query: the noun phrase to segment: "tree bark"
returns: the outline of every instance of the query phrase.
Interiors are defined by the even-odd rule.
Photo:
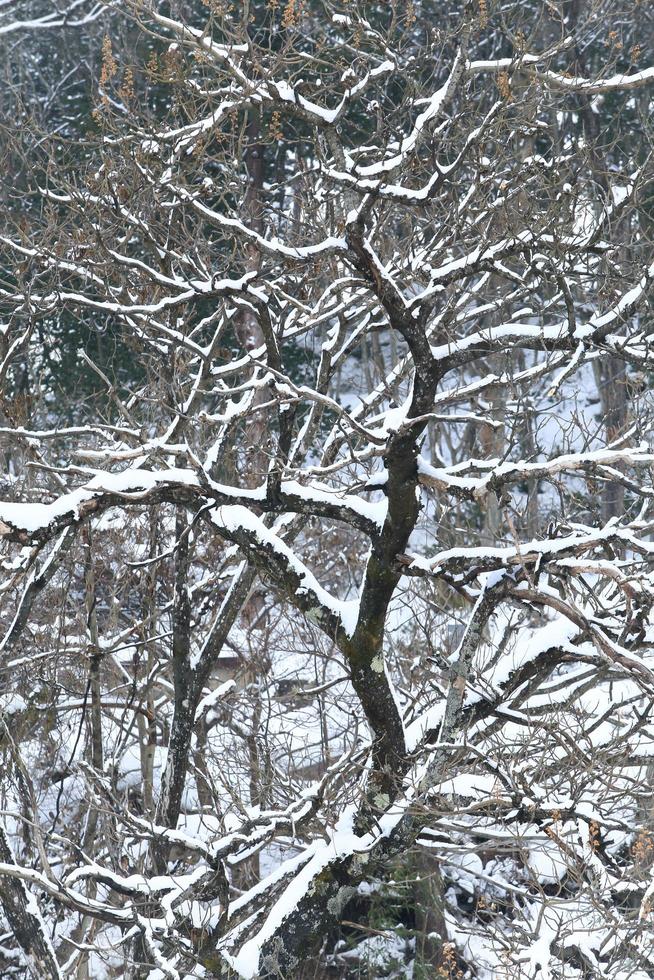
[[[0,899],[7,922],[23,952],[29,971],[34,980],[61,980],[61,975],[57,961],[35,898],[20,878],[3,875],[0,879]],[[4,829],[0,825],[0,863],[11,864],[15,863]]]

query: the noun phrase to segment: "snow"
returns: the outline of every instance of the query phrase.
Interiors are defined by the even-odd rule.
[[[232,679],[224,682],[216,687],[214,691],[204,697],[199,703],[196,710],[196,717],[200,717],[214,707],[218,702],[222,700],[231,692],[235,690],[236,686],[236,682]]]
[[[80,505],[104,494],[137,494],[164,483],[170,483],[197,486],[197,478],[191,471],[170,469],[165,471],[128,470],[121,473],[104,473],[96,476],[81,488],[64,495],[50,504],[16,503],[0,502],[0,521],[5,522],[13,527],[32,533],[45,529],[62,517],[71,515],[78,519]]]
[[[314,502],[335,503],[365,518],[381,529],[386,518],[388,503],[386,498],[378,502],[370,502],[352,494],[344,494],[338,489],[316,481],[308,485],[303,485],[296,481],[286,480],[281,483],[281,492],[308,502]]]
[[[28,706],[27,702],[19,694],[5,693],[0,695],[0,716],[9,716],[20,713],[26,710]]]
[[[415,148],[427,127],[431,123],[439,116],[443,107],[449,98],[457,81],[463,66],[463,57],[460,49],[455,57],[447,81],[431,97],[425,110],[418,115],[411,133],[400,141],[400,152],[391,157],[375,163],[357,167],[357,173],[363,177],[369,177],[389,173],[397,169]]]
[[[282,560],[286,566],[300,581],[295,590],[296,595],[308,595],[315,601],[317,612],[324,611],[334,616],[347,636],[352,636],[357,625],[359,613],[359,600],[338,600],[323,588],[294,552],[250,510],[240,505],[225,505],[215,508],[212,512],[211,518],[214,524],[232,534],[243,531],[260,546],[271,549]]]
[[[276,879],[286,875],[290,867],[296,869],[293,877],[267,915],[263,926],[259,928],[255,936],[247,940],[236,955],[224,950],[223,955],[233,969],[245,980],[252,980],[259,975],[261,951],[265,944],[276,932],[282,923],[311,889],[315,880],[326,867],[335,860],[357,854],[364,854],[379,842],[379,834],[356,835],[354,828],[355,807],[348,807],[338,820],[327,841],[320,840],[311,845],[298,857],[293,857],[273,873]],[[399,808],[386,814],[380,819],[380,829],[382,837],[390,833],[404,814],[404,810]],[[263,887],[267,882],[261,882],[257,888]]]
[[[365,869],[368,856],[399,829],[422,821],[420,843],[442,870],[447,937],[484,980],[512,973],[526,980],[580,976],[578,953],[598,975],[649,975],[651,874],[635,857],[634,842],[648,814],[654,730],[648,714],[654,678],[651,395],[645,387],[653,340],[644,313],[654,270],[641,268],[645,238],[630,208],[649,175],[614,159],[603,199],[592,183],[572,93],[586,93],[598,120],[618,124],[612,103],[645,113],[638,89],[651,83],[653,69],[589,79],[562,73],[572,35],[547,52],[480,61],[488,42],[473,29],[431,44],[424,65],[412,56],[423,28],[407,31],[398,50],[354,8],[327,23],[347,62],[318,79],[310,62],[265,61],[253,74],[252,43],[219,43],[217,32],[147,10],[152,28],[181,62],[195,116],[106,134],[107,164],[95,170],[93,191],[49,173],[42,199],[54,214],[83,212],[105,248],[91,259],[77,240],[49,252],[27,228],[18,241],[1,237],[27,285],[5,290],[5,370],[24,351],[38,377],[47,377],[40,337],[65,307],[91,330],[106,320],[128,332],[146,360],[148,379],[122,389],[124,423],[62,426],[50,391],[40,419],[0,429],[8,448],[7,501],[1,502],[6,640],[31,611],[0,707],[9,728],[29,710],[39,719],[17,746],[33,782],[37,815],[28,824],[17,779],[3,785],[4,819],[21,865],[0,867],[37,893],[63,907],[47,924],[60,948],[77,922],[95,913],[116,914],[120,925],[98,924],[88,971],[99,978],[121,969],[126,942],[140,935],[150,949],[153,976],[177,977],[187,970],[185,948],[224,914],[220,899],[196,901],[190,891],[219,860],[232,878],[231,909],[218,951],[243,978],[260,975],[262,951],[341,858]],[[396,465],[388,446],[414,431],[422,514],[386,569],[396,590],[384,615],[384,653],[370,665],[394,697],[409,752],[402,790],[358,833],[358,809],[370,784],[372,734],[350,680],[350,638],[376,625],[359,621],[371,546],[396,530],[384,489]],[[171,656],[179,548],[173,515],[178,500],[191,504],[189,585],[192,625],[188,667],[199,690],[189,772],[175,829],[157,825],[156,807],[179,683]],[[89,801],[86,722],[91,590],[81,565],[85,531],[58,568],[67,531],[95,510],[100,518],[90,526],[102,671],[103,784],[116,795],[115,841],[79,852]],[[306,137],[300,149],[272,136],[279,171],[264,180],[265,218],[253,221],[245,166],[221,153],[252,106],[296,120]],[[645,391],[630,406],[634,424],[609,445],[594,373],[616,352],[641,366]],[[506,101],[475,103],[504,70],[548,91],[509,153]],[[394,921],[326,967],[381,974],[405,951]],[[461,628],[493,583],[505,585],[458,688],[450,676]],[[603,524],[587,476],[629,481],[626,513]],[[260,572],[217,657],[213,642],[251,563]],[[132,204],[109,199],[127,161],[144,184]],[[436,742],[453,688],[461,693],[461,721],[446,744]],[[174,845],[170,873],[152,875],[149,854],[157,837]],[[154,807],[143,799],[143,750],[152,732]],[[253,783],[252,751],[265,758],[273,786],[267,800]],[[435,382],[418,420],[410,412],[419,373]],[[63,21],[58,13],[9,25],[24,36]],[[244,344],[234,328],[245,311],[267,329]],[[493,495],[501,499],[502,532],[490,535],[483,518]],[[352,119],[389,113],[362,146]],[[557,202],[552,222],[521,220],[547,196]],[[383,902],[389,886],[371,875],[358,897]],[[238,879],[238,867],[257,856],[261,879],[251,886]],[[156,372],[159,357],[175,379],[164,399]],[[81,23],[81,0],[71,0],[68,22]],[[602,828],[602,851],[591,844],[592,821]],[[250,431],[256,436],[257,473],[249,463]],[[422,343],[425,363],[418,365],[409,339]],[[355,240],[362,241],[364,273],[354,260]],[[539,521],[526,512],[535,487]],[[71,410],[93,417],[92,401]],[[151,193],[159,218],[141,203]]]

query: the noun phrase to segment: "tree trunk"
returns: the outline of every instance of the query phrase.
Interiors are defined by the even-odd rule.
[[[438,976],[438,971],[443,961],[443,944],[447,937],[447,931],[443,911],[443,884],[436,856],[427,849],[417,848],[414,863],[416,875],[414,889],[416,937],[416,965],[418,969],[418,976],[431,977]]]
[[[36,899],[29,891],[23,881],[18,878],[2,875],[0,879],[0,899],[7,922],[23,952],[31,976],[36,980],[61,980],[61,975],[54,951],[45,930],[45,925],[40,913]],[[0,864],[15,864],[4,830],[0,825]]]

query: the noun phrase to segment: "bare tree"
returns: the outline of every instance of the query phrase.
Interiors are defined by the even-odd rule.
[[[651,12],[639,3],[544,4],[295,2],[164,6],[125,0],[121,29],[104,37],[92,125],[79,144],[32,127],[17,141],[11,119],[4,121],[3,152],[20,161],[21,182],[3,186],[7,223],[0,237],[4,440],[13,458],[0,511],[5,596],[0,698],[6,771],[0,897],[20,965],[36,976],[300,976],[368,967],[377,976],[372,939],[397,942],[398,931],[370,924],[371,895],[398,902],[405,882],[415,927],[401,954],[431,976],[646,977],[654,968],[651,916],[652,607],[650,330],[652,158],[649,119],[654,68],[638,64],[652,37]],[[79,371],[96,385],[66,423],[52,396],[53,356],[64,328],[78,337]],[[594,369],[612,386],[597,410]],[[24,375],[31,397],[17,415],[14,402]]]

